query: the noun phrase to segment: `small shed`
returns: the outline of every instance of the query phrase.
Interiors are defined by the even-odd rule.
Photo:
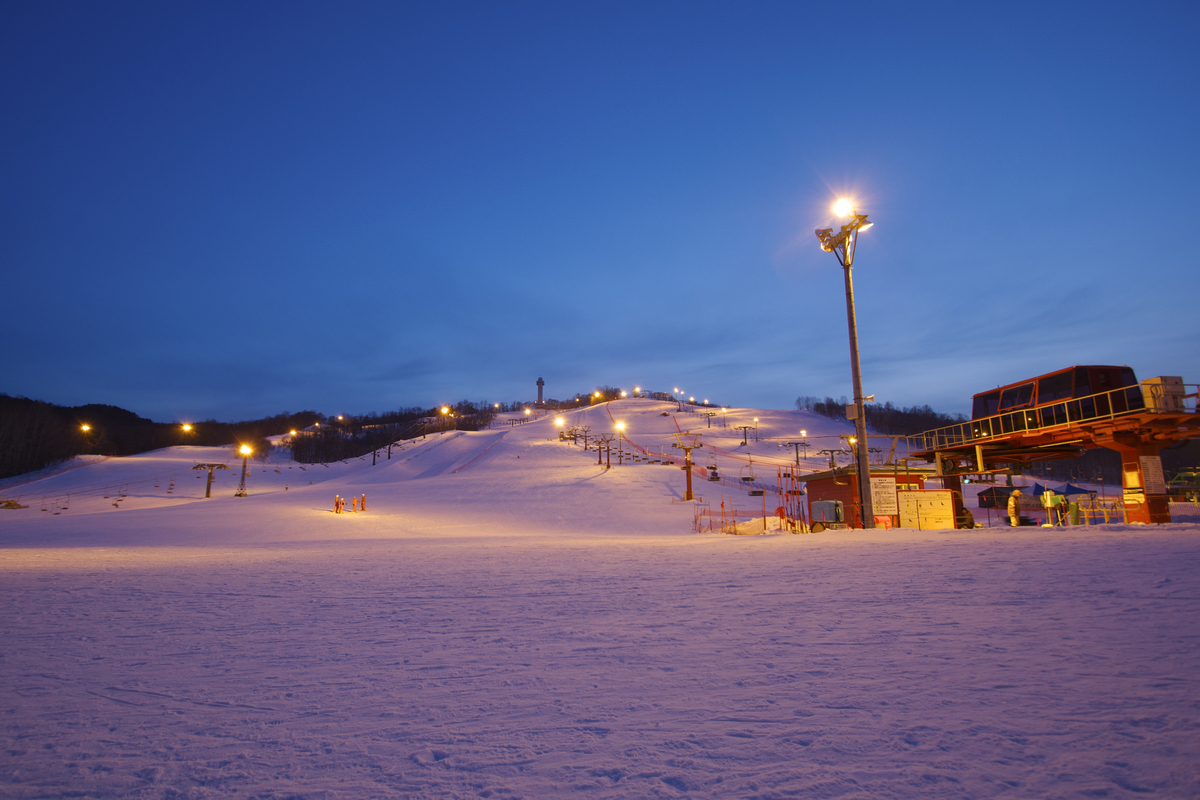
[[[869,470],[876,527],[898,527],[900,523],[898,493],[905,491],[925,491],[925,480],[935,476],[934,469],[904,468],[895,465],[872,465]],[[843,509],[843,523],[835,527],[863,528],[859,499],[857,467],[850,465],[809,474],[798,479],[806,483],[809,519],[814,521],[814,503],[825,503],[829,501],[840,501]],[[956,497],[957,511],[961,510],[961,494]],[[823,504],[817,508],[829,508]]]

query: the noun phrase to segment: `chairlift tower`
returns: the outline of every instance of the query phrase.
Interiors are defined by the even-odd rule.
[[[611,443],[616,437],[612,434],[601,434],[594,437],[598,444],[598,460],[597,465],[604,464],[606,454],[608,461],[606,468],[611,468]]]
[[[751,425],[746,425],[744,426],[735,426],[735,429],[743,430],[743,445],[748,445],[748,431],[755,427]]]
[[[196,470],[207,469],[208,473],[205,498],[211,498],[211,488],[213,477],[213,469],[228,469],[224,463],[205,463],[196,465],[191,469]]]
[[[781,447],[792,446],[795,448],[796,454],[796,463],[798,467],[801,463],[800,449],[802,446],[805,450],[805,459],[807,459],[807,451],[809,444],[805,441],[789,441],[781,443]]]
[[[692,449],[698,449],[704,447],[699,441],[700,435],[686,431],[674,434],[677,440],[676,448],[684,450],[685,454],[686,488],[685,501],[694,500],[691,469],[692,465],[691,456]]]

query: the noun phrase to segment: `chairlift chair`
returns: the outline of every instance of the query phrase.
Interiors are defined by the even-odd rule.
[[[715,457],[715,453],[710,453],[706,463],[706,468],[709,472],[708,479],[710,481],[720,481],[721,479],[719,475],[718,466]]]
[[[740,476],[741,480],[746,483],[750,483],[758,479],[756,477],[753,473],[752,466],[752,460],[748,464],[741,469]]]

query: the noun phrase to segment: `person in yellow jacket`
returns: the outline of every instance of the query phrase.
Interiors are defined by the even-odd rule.
[[[1008,512],[1012,528],[1020,525],[1020,500],[1021,492],[1015,489],[1011,494],[1008,503]]]

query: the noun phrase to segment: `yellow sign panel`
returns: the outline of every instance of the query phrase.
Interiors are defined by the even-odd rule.
[[[940,529],[951,529],[956,528],[952,494],[951,490],[927,490],[925,491],[902,491],[898,493],[900,527],[923,530]]]

